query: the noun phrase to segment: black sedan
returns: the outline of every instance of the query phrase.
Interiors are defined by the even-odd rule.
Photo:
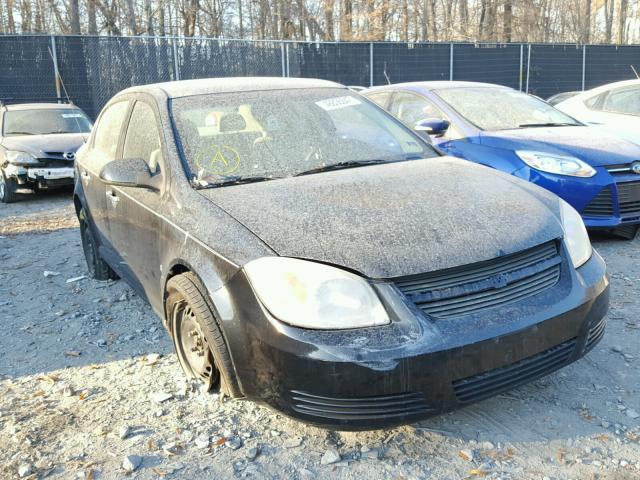
[[[78,152],[75,200],[89,272],[96,279],[123,277],[148,301],[168,329],[184,372],[229,395],[263,402],[293,417],[322,426],[346,429],[368,429],[409,422],[474,402],[545,375],[580,358],[600,340],[604,332],[609,286],[603,259],[592,249],[580,215],[564,201],[535,185],[467,161],[440,156],[427,142],[367,99],[336,83],[303,79],[238,78],[188,81],[137,87],[118,93],[104,108],[87,144]]]

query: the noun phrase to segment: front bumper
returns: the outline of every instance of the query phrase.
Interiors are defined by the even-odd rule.
[[[241,389],[247,398],[265,403],[287,415],[315,425],[339,429],[375,429],[406,423],[464,406],[541,377],[578,359],[594,347],[604,333],[604,321],[609,299],[609,285],[603,260],[594,252],[593,257],[579,269],[568,269],[562,282],[537,298],[538,304],[517,305],[504,309],[498,308],[476,316],[433,320],[417,313],[413,305],[383,288],[379,292],[383,301],[394,313],[392,325],[360,330],[327,332],[299,329],[278,322],[258,303],[243,273],[236,275],[227,286],[241,301],[224,310],[236,312],[228,317],[221,316]]]
[[[51,186],[57,186],[72,185],[74,181],[75,172],[73,167],[39,167],[41,166],[32,167],[9,165],[5,168],[5,173],[8,177],[12,177],[17,179],[19,185],[27,187],[35,185],[44,188]]]
[[[514,175],[527,180],[555,193],[574,207],[581,215],[587,228],[592,229],[605,229],[609,230],[621,227],[640,224],[640,176],[632,173],[624,175],[613,175],[608,172],[605,167],[595,167],[597,174],[590,178],[581,178],[558,175],[541,172],[526,166],[514,172]],[[638,184],[638,188],[630,192],[627,187]]]

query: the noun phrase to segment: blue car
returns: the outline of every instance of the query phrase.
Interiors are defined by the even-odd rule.
[[[372,88],[362,92],[369,99],[382,106],[411,127],[429,137],[431,142],[447,154],[489,166],[540,185],[560,196],[580,212],[587,227],[591,229],[606,229],[626,238],[633,238],[640,223],[640,146],[584,125],[537,98],[507,87],[484,83],[435,81],[398,84]]]

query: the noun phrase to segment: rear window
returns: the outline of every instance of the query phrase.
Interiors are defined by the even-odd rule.
[[[38,135],[56,134],[67,133],[88,133],[91,129],[92,124],[88,117],[79,109],[43,109],[15,110],[10,110],[4,113],[3,130],[3,136]]]

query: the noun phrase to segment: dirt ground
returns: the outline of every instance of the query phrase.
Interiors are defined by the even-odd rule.
[[[122,281],[100,282],[87,279],[70,192],[30,195],[13,205],[0,205],[0,317],[3,330],[0,347],[0,478],[123,479],[182,478],[399,479],[460,479],[464,478],[537,479],[640,479],[640,237],[632,242],[594,237],[594,245],[607,261],[612,281],[612,299],[607,332],[602,342],[586,358],[544,379],[473,406],[406,427],[361,433],[331,432],[303,425],[248,401],[231,401],[201,392],[194,383],[185,380],[159,319]]]

